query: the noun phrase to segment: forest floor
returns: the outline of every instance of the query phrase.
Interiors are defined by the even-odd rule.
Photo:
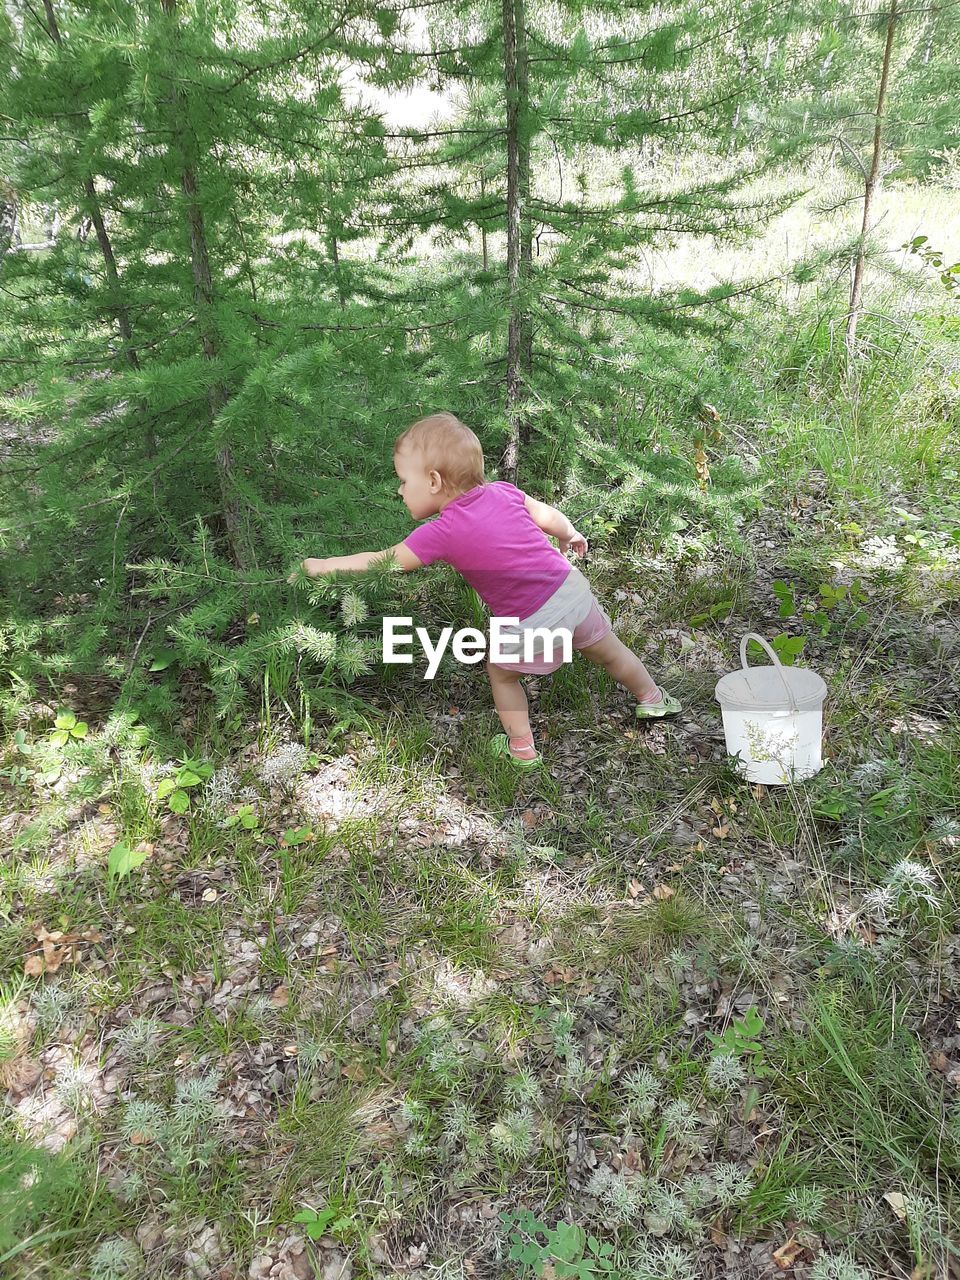
[[[0,1051],[7,1178],[0,1191],[0,1256],[21,1276],[363,1277],[612,1276],[612,1280],[767,1276],[940,1278],[956,1267],[960,1144],[960,949],[956,873],[960,857],[960,561],[955,512],[892,498],[882,516],[836,506],[814,470],[780,512],[771,508],[744,527],[741,555],[682,538],[656,557],[614,548],[592,552],[585,569],[620,634],[686,708],[677,720],[637,724],[628,694],[581,657],[555,676],[527,682],[543,773],[526,775],[485,755],[497,725],[483,668],[445,667],[429,686],[414,667],[357,682],[371,704],[369,725],[326,737],[317,725],[308,749],[280,707],[226,744],[197,741],[186,764],[113,740],[77,687],[71,709],[89,728],[52,719],[62,707],[35,707],[4,755],[0,797],[0,957],[4,979]],[[714,689],[748,631],[806,638],[801,660],[826,678],[825,769],[798,787],[750,786],[728,762]],[[190,802],[184,814],[169,809],[177,777]],[[13,1133],[36,1146],[15,1165]]]

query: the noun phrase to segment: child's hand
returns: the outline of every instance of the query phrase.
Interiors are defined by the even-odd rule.
[[[574,529],[573,535],[568,539],[563,539],[559,540],[559,548],[562,553],[565,553],[571,547],[581,558],[585,556],[587,551],[587,541],[584,536]]]
[[[293,583],[296,579],[301,569],[309,577],[315,577],[330,571],[328,567],[328,563],[325,559],[311,558],[306,558],[301,563],[298,569],[293,571],[286,581]]]

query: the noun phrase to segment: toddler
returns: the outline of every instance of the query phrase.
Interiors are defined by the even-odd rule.
[[[341,570],[365,570],[373,561],[392,552],[405,572],[442,560],[456,568],[490,608],[492,617],[519,617],[518,626],[504,626],[504,653],[521,653],[524,632],[536,628],[569,628],[573,647],[604,668],[637,698],[636,714],[642,718],[676,715],[682,705],[655,683],[638,657],[615,637],[609,617],[596,600],[583,573],[562,554],[571,548],[582,558],[588,543],[560,511],[530,497],[507,481],[485,482],[482,447],[476,435],[452,414],[438,413],[414,422],[394,443],[394,466],[400,481],[398,492],[415,521],[436,515],[440,518],[420,525],[403,541],[384,551],[302,561],[302,568],[310,577]],[[492,740],[490,749],[527,769],[542,763],[535,748],[521,675],[553,673],[562,663],[562,654],[546,653],[544,637],[534,637],[533,660],[500,665],[488,659],[486,665],[496,709],[505,732]],[[557,538],[559,550],[550,543],[548,535]]]

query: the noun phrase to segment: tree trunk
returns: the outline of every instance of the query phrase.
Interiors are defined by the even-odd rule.
[[[331,261],[333,265],[338,298],[341,309],[345,306],[346,300],[343,287],[341,267],[339,252],[338,240],[336,234],[328,234],[328,245]]]
[[[204,359],[213,362],[220,358],[221,341],[214,315],[215,295],[203,215],[199,200],[189,135],[179,128],[174,129],[181,160],[180,184],[185,198],[185,212],[190,243],[190,255],[199,334]],[[243,569],[256,568],[256,558],[245,512],[235,485],[233,456],[229,445],[225,444],[218,449],[215,458],[224,518],[232,556],[237,567]],[[229,399],[229,391],[219,378],[211,384],[207,395],[211,428],[217,415]],[[178,122],[188,119],[184,106],[182,91],[177,84],[172,92]],[[176,0],[161,0],[162,11],[176,24]]]
[[[529,358],[529,336],[524,314],[525,302],[520,293],[529,276],[532,248],[529,219],[522,208],[528,202],[530,189],[529,138],[526,132],[527,96],[526,40],[524,26],[525,14],[523,0],[504,0],[503,11],[506,102],[507,174],[506,222],[507,230],[507,267],[509,316],[506,385],[506,412],[509,425],[507,443],[500,461],[500,474],[512,483],[516,479],[521,443],[521,402],[524,364]]]
[[[5,186],[0,196],[0,263],[11,248],[15,237],[18,212],[18,203],[15,191],[11,188]]]
[[[865,182],[862,224],[854,270],[845,340],[848,376],[852,373],[856,355],[856,342],[858,321],[862,308],[862,291],[865,262],[866,239],[869,231],[871,207],[877,186],[882,147],[882,122],[896,25],[898,0],[891,0],[886,33],[886,37],[877,102],[871,167]]]
[[[531,179],[529,106],[528,54],[525,21],[525,0],[516,0],[517,73],[518,101],[518,178],[520,213],[520,277],[522,296],[520,308],[520,352],[521,386],[528,384],[532,370],[533,320],[530,308],[530,287],[532,276],[533,238],[533,222],[530,215]],[[519,445],[521,457],[530,441],[530,423],[524,416],[519,425]]]
[[[488,271],[488,253],[487,234],[485,222],[481,222],[480,226],[482,253],[482,268],[485,273]],[[480,188],[481,202],[485,203],[485,171],[481,168],[480,175]]]

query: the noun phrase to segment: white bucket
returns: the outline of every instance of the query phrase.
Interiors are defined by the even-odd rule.
[[[720,703],[727,751],[738,758],[740,770],[749,781],[771,785],[785,785],[812,777],[822,768],[822,709],[827,687],[821,676],[807,669],[784,667],[764,637],[749,632],[741,641],[740,652],[742,669],[722,677],[716,685],[715,696]],[[760,644],[773,661],[774,666],[748,667],[746,651],[750,639]]]

